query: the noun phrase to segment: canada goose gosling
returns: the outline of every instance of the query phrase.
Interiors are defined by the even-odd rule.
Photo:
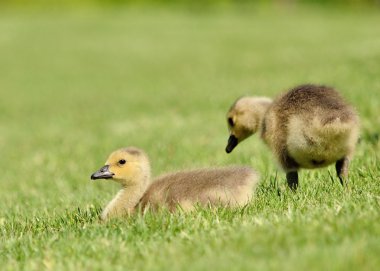
[[[232,207],[245,205],[251,199],[254,187],[257,185],[258,176],[250,167],[231,167],[185,171],[168,174],[160,177],[151,183],[150,178],[150,165],[148,157],[143,151],[133,147],[128,147],[112,152],[103,167],[91,175],[91,180],[102,179],[110,179],[119,183],[122,187],[112,201],[106,206],[101,215],[102,220],[134,213],[139,208],[144,211],[148,206],[153,210],[163,207],[173,211],[179,206],[185,211],[192,210],[194,206],[198,204],[204,206],[227,206]]]
[[[354,109],[346,103],[337,91],[330,87],[315,85],[302,85],[294,88],[274,100],[262,97],[244,97],[239,99],[232,105],[227,114],[227,121],[230,135],[226,149],[227,154],[231,152],[238,144],[251,135],[259,132],[262,138],[274,154],[277,160],[286,173],[288,185],[295,190],[298,185],[298,169],[303,168],[310,169],[324,167],[335,163],[336,171],[342,185],[348,174],[349,160],[352,158],[359,134],[359,118]]]

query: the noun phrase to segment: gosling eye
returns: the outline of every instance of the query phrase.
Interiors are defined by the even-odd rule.
[[[228,122],[231,127],[235,126],[234,125],[234,122],[232,118],[230,118],[232,117],[228,118]]]
[[[121,165],[122,165],[126,163],[126,160],[122,159],[117,162]]]

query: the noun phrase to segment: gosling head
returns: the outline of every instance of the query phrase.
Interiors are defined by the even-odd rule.
[[[101,179],[111,179],[119,183],[124,186],[134,185],[143,180],[149,180],[150,176],[150,171],[149,160],[144,152],[136,148],[132,147],[127,147],[129,148],[124,148],[114,151],[108,158],[104,166],[90,176],[92,180]]]
[[[268,98],[264,97],[241,97],[232,105],[227,114],[227,123],[230,134],[226,148],[226,152],[229,153],[241,142],[259,130],[264,117],[266,111],[272,102],[272,100]]]

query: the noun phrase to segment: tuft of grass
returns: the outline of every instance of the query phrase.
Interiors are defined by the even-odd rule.
[[[162,9],[140,9],[123,7],[119,9],[87,9],[47,12],[6,9],[0,11],[0,82],[1,88],[0,111],[0,162],[2,171],[0,181],[0,264],[3,270],[212,270],[375,270],[380,264],[380,156],[380,111],[378,72],[380,68],[380,29],[376,27],[380,22],[377,11],[343,11],[306,8],[283,9],[253,8],[245,11],[224,9],[202,14]],[[357,109],[361,117],[362,134],[350,172],[350,181],[346,188],[341,187],[332,167],[315,171],[301,171],[300,188],[295,194],[286,187],[284,175],[275,164],[270,153],[257,136],[242,143],[229,156],[223,152],[228,136],[224,116],[230,104],[242,94],[273,96],[290,87],[305,82],[323,83],[335,86]],[[106,181],[90,182],[89,175],[100,166],[113,149],[134,145],[146,150],[152,161],[153,176],[179,169],[236,164],[249,164],[261,174],[261,182],[251,203],[240,209],[200,209],[191,213],[149,213],[103,223],[97,219],[102,208],[118,190],[117,186]]]

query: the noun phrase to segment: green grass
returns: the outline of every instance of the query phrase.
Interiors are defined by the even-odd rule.
[[[277,8],[252,8],[244,10],[223,10],[195,13],[177,10],[121,8],[100,10],[101,9],[65,10],[52,12],[4,9],[0,13],[0,166],[0,270],[309,270],[376,270],[380,265],[380,98],[380,15],[375,11],[351,11],[299,8],[282,10]],[[250,138],[228,156],[224,150],[228,135],[224,117],[227,109],[236,97],[246,94],[274,96],[287,88],[303,82],[325,83],[337,87],[348,100],[355,105],[362,118],[362,137],[350,170],[351,182],[346,190],[341,187],[331,167],[322,170],[301,172],[299,190],[294,194],[287,189],[283,173],[277,167],[268,150],[257,136]],[[249,164],[261,173],[261,183],[251,204],[242,210],[202,210],[188,214],[150,214],[118,220],[103,224],[98,221],[98,214],[119,188],[107,181],[89,182],[89,175],[101,166],[112,150],[129,144],[143,148],[151,156],[153,175],[179,169],[232,164]]]

